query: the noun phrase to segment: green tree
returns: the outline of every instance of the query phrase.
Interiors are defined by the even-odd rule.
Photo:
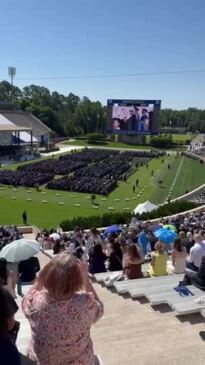
[[[13,85],[13,89],[12,90],[12,86],[9,82],[5,81],[1,81],[3,82],[0,82],[0,102],[7,102],[5,103],[11,102],[11,91],[13,94],[13,100],[17,100],[17,99],[21,98],[22,94],[21,90],[17,87]]]

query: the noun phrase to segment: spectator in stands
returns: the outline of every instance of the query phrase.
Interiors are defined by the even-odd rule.
[[[122,252],[120,244],[118,241],[115,240],[111,242],[111,252],[109,256],[108,263],[108,270],[111,271],[118,271],[122,270]]]
[[[75,227],[74,232],[72,238],[72,240],[75,246],[75,250],[78,247],[83,246],[83,237],[80,227]]]
[[[15,345],[12,341],[13,336],[15,340],[16,334],[15,321],[14,316],[18,309],[18,307],[11,295],[6,289],[0,287],[0,361],[2,365],[21,365],[21,362],[19,354]]]
[[[53,252],[54,256],[55,254],[59,254],[62,250],[61,246],[60,241],[61,240],[57,239],[54,244],[53,247]]]
[[[187,253],[186,249],[183,245],[183,243],[181,239],[180,238],[176,238],[174,242],[172,251],[171,256],[171,261],[168,261],[167,264],[167,268],[169,273],[174,273],[178,274],[186,272],[185,271],[186,265]]]
[[[34,281],[36,277],[36,273],[40,270],[40,265],[39,261],[37,257],[32,257],[28,259],[20,262],[18,267],[19,277],[20,282],[25,283]]]
[[[102,245],[99,243],[92,246],[94,247],[90,249],[89,256],[89,272],[92,274],[104,272],[106,272],[105,261],[106,263],[107,257],[103,251],[102,249]]]
[[[185,232],[184,231],[180,231],[179,234],[179,238],[181,239],[182,243],[182,244],[186,249],[189,254],[190,250],[190,249],[194,244],[193,239],[191,243]]]
[[[92,245],[97,244],[101,244],[102,242],[102,241],[99,231],[95,228],[97,227],[94,227],[90,229],[90,237],[91,243]]]
[[[0,226],[0,250],[6,245],[11,242],[17,239],[21,238],[21,235],[16,226],[12,225],[10,226]]]
[[[167,267],[166,269],[167,263],[167,254],[165,251],[165,247],[163,243],[159,241],[157,241],[155,245],[155,253],[152,254],[152,257],[148,273],[149,273],[150,276],[162,276],[167,275]]]
[[[201,260],[200,268],[199,268],[198,272],[190,270],[191,269],[186,269],[184,278],[182,282],[179,284],[184,285],[193,285],[199,288],[200,289],[205,291],[205,256],[203,256]]]
[[[7,260],[3,258],[0,258],[0,285],[1,285],[8,290],[13,297],[15,297],[15,286],[16,282],[14,281],[14,277],[10,271],[8,270],[7,265]]]
[[[80,260],[83,261],[83,258],[84,252],[82,247],[79,246],[74,250],[73,255]]]
[[[201,264],[202,257],[205,255],[205,244],[203,241],[202,237],[199,233],[194,236],[195,245],[191,248],[190,253],[190,255],[187,262],[187,268],[194,271],[198,271]]]
[[[29,358],[38,364],[45,365],[59,365],[70,364],[74,365],[87,364],[95,364],[92,342],[90,336],[90,327],[103,315],[103,304],[99,299],[89,279],[87,269],[87,265],[82,263],[75,257],[66,253],[63,253],[53,258],[43,269],[39,274],[36,282],[27,294],[23,297],[22,307],[25,314],[32,326],[32,339],[28,351]],[[82,288],[86,291],[81,292]]]
[[[40,247],[43,247],[43,238],[41,234],[42,233],[37,233],[35,240],[38,242]]]
[[[43,237],[43,243],[42,245],[43,249],[48,250],[46,249],[51,249],[53,245],[53,239],[49,237],[49,233],[48,232],[44,232]]]
[[[144,255],[145,257],[147,254],[149,250],[150,252],[150,245],[147,234],[148,232],[147,227],[144,227],[141,231],[138,236],[138,244],[142,247]]]
[[[186,235],[187,239],[185,242],[185,246],[188,254],[190,253],[190,249],[194,246],[194,242],[192,232],[188,231]]]
[[[123,260],[123,271],[125,276],[129,279],[135,279],[142,278],[143,276],[141,268],[142,268],[143,258],[141,257],[137,247],[136,244],[132,244],[128,246],[127,253],[124,255]]]

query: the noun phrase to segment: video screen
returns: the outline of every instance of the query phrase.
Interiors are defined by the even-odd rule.
[[[159,125],[159,113],[155,113],[160,110],[160,106],[157,106],[156,104],[143,101],[143,103],[138,101],[130,101],[122,100],[117,102],[113,99],[112,101],[108,100],[108,118],[107,131],[114,133],[141,134],[157,134]]]

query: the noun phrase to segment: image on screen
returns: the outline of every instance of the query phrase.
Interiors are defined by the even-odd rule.
[[[108,132],[118,134],[158,134],[159,119],[160,101],[154,100],[122,100],[108,99],[108,107],[107,130]]]
[[[146,132],[150,131],[150,119],[151,121],[150,113],[153,112],[153,106],[142,107],[138,106],[113,106],[112,113],[112,129],[115,130],[136,131],[134,132]]]

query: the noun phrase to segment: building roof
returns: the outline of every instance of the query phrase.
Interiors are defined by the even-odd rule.
[[[49,128],[31,113],[17,110],[7,110],[5,109],[1,110],[0,108],[0,115],[1,115],[7,119],[8,121],[16,126],[16,128],[21,128],[16,130],[26,131],[27,130],[32,130],[33,132],[33,136],[38,137],[42,135],[47,134],[50,132],[50,128]]]
[[[33,128],[25,127],[19,127],[15,125],[9,124],[0,124],[0,132],[9,132],[24,131],[31,131],[32,129]]]

